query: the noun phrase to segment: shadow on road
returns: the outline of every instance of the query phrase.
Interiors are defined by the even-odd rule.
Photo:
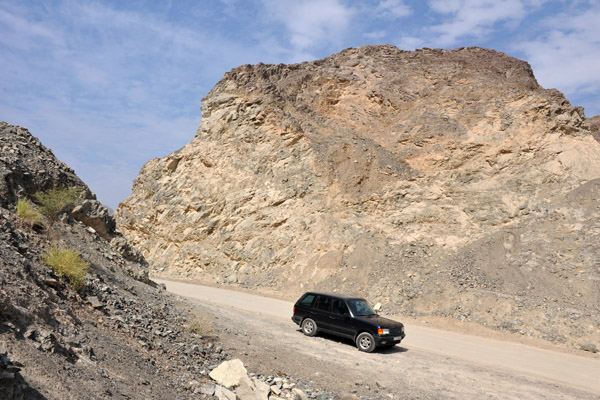
[[[324,339],[341,344],[351,346],[356,348],[356,344],[352,340],[321,332],[319,332],[316,336]],[[382,354],[392,354],[408,352],[409,350],[406,348],[397,345],[393,347],[377,347],[374,352]],[[303,334],[301,329],[297,329],[298,333]]]

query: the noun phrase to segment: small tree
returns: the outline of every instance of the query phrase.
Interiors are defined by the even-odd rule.
[[[17,200],[16,211],[17,215],[23,224],[27,224],[31,230],[36,225],[42,223],[42,217],[40,213],[36,209],[34,204],[30,200],[23,198]]]
[[[90,265],[89,263],[81,258],[78,252],[69,248],[64,248],[52,247],[47,250],[43,256],[43,261],[55,271],[58,276],[67,278],[74,290],[79,291],[85,287],[85,281],[87,272]]]
[[[54,188],[44,192],[37,192],[34,196],[39,204],[40,213],[46,217],[48,221],[48,227],[51,228],[58,218],[58,215],[67,207],[75,204],[81,193],[80,189],[74,188],[68,188],[64,189],[58,188]]]

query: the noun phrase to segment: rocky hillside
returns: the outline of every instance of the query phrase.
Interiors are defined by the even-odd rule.
[[[81,180],[25,129],[2,122],[0,126],[0,340],[0,399],[214,399],[235,398],[231,391],[213,381],[208,375],[229,355],[211,331],[211,321],[204,320],[201,310],[193,309],[168,295],[148,278],[148,264],[114,228],[114,221]],[[82,197],[75,206],[65,210],[51,227],[47,224],[28,225],[15,212],[16,199],[32,199],[34,193],[56,187],[76,187],[82,190]],[[52,245],[76,250],[90,265],[83,290],[76,292],[66,279],[59,276],[43,261],[43,256]],[[254,399],[256,387],[269,394],[269,377],[255,378],[244,387],[235,389],[243,399]],[[288,385],[300,392],[293,382]],[[289,382],[284,375],[279,381]]]
[[[596,140],[600,142],[600,115],[598,115],[588,119],[587,121],[593,136]]]
[[[600,233],[598,199],[600,185],[600,144],[594,140],[582,108],[572,107],[560,91],[540,88],[528,63],[495,51],[479,48],[403,51],[391,46],[368,46],[347,50],[318,61],[289,65],[245,65],[232,70],[208,93],[202,104],[202,122],[192,142],[165,158],[148,161],[133,184],[133,194],[120,205],[115,215],[119,229],[144,254],[156,274],[277,292],[291,299],[308,288],[361,294],[384,305],[385,312],[457,318],[558,343],[600,342]]]

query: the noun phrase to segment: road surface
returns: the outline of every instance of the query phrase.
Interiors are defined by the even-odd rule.
[[[387,395],[387,398],[410,397],[433,398],[600,398],[600,359],[582,357],[509,342],[468,335],[415,325],[404,324],[407,336],[401,344],[392,350],[384,350],[369,354],[358,352],[351,343],[328,337],[307,338],[302,335],[291,319],[293,303],[249,293],[180,282],[154,279],[165,284],[169,292],[192,299],[213,314],[216,322],[214,326],[226,343],[230,342],[243,361],[258,368],[286,368],[296,375],[304,375],[331,390],[343,392],[353,392],[365,398]]]

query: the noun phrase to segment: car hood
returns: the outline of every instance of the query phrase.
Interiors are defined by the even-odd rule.
[[[359,316],[354,318],[372,324],[377,325],[381,327],[391,327],[389,328],[398,327],[403,327],[403,323],[398,322],[375,314],[367,316]]]

